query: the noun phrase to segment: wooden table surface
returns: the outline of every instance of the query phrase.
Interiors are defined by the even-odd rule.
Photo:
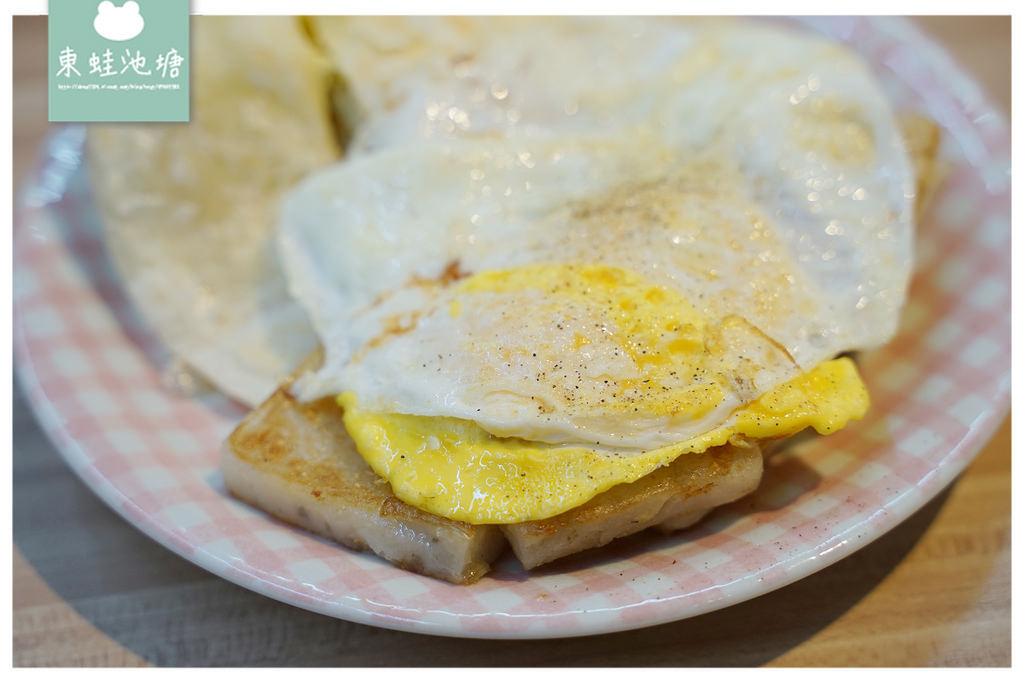
[[[568,665],[579,666],[877,666],[1008,666],[1010,662],[1010,425],[1008,419],[961,477],[923,509],[867,548],[797,583],[745,603],[688,620],[621,634],[542,642],[472,641],[400,633],[341,621],[282,604],[236,586],[180,558],[136,530],[106,506],[70,472],[41,431],[16,385],[13,403],[13,661],[16,666],[350,666],[405,665],[432,666]],[[46,17],[14,18],[14,184],[19,188],[46,133]],[[917,21],[952,52],[1008,114],[1010,106],[1010,18],[929,17]]]

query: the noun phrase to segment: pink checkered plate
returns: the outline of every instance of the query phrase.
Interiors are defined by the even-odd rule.
[[[207,570],[274,599],[351,621],[414,632],[484,638],[548,638],[625,630],[681,619],[738,603],[798,580],[846,556],[893,528],[948,485],[984,444],[1008,410],[1010,378],[1009,132],[1002,117],[988,104],[975,84],[908,22],[899,19],[829,18],[801,20],[802,25],[853,45],[874,68],[898,109],[924,112],[944,127],[942,155],[950,170],[919,230],[917,272],[899,336],[883,349],[860,355],[859,362],[874,399],[868,418],[828,438],[803,439],[768,461],[762,486],[755,494],[714,512],[696,527],[669,537],[642,533],[527,574],[512,557],[500,561],[492,574],[473,586],[455,586],[397,569],[371,555],[355,552],[281,523],[229,497],[218,469],[218,446],[245,412],[242,407],[202,387],[184,391],[167,353],[125,297],[105,251],[81,153],[82,127],[64,127],[50,139],[36,177],[20,201],[14,236],[14,338],[18,375],[39,421],[71,467],[107,504],[152,538]]]

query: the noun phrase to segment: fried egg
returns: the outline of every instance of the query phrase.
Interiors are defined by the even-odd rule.
[[[646,69],[574,85],[579,117],[537,114],[528,135],[499,128],[483,135],[412,136],[406,145],[371,148],[309,178],[290,194],[281,210],[277,241],[291,292],[309,313],[326,352],[323,366],[293,387],[302,400],[337,394],[345,409],[346,425],[364,457],[404,501],[447,517],[475,523],[507,523],[544,518],[571,508],[618,483],[633,481],[677,457],[738,439],[784,436],[811,425],[826,433],[864,414],[868,396],[850,363],[830,361],[844,351],[882,345],[895,331],[910,272],[914,178],[895,120],[875,82],[855,57],[818,39],[773,28],[717,23],[712,31],[666,32],[665,45],[646,44]],[[558,45],[545,61],[558,70]]]
[[[479,16],[475,17],[332,17],[312,17],[311,28],[339,71],[346,75],[347,99],[343,104],[358,121],[349,152],[358,153],[419,140],[543,135],[553,127],[579,128],[594,125],[605,126],[626,116],[643,117],[651,102],[643,75],[663,71],[668,65],[699,64],[702,36],[728,26],[728,22],[709,18],[679,22],[676,18]],[[673,75],[680,84],[689,76],[681,71]],[[680,61],[690,51],[699,58]]]
[[[364,412],[352,391],[340,396],[346,428],[375,472],[390,482],[396,495],[415,507],[446,517],[475,524],[512,523],[547,518],[578,506],[616,484],[630,483],[688,453],[700,453],[738,437],[773,439],[788,436],[810,427],[826,435],[863,416],[868,408],[868,395],[851,359],[844,358],[828,361],[765,394],[708,431],[681,442],[644,451],[616,450],[576,444],[549,445],[516,438],[499,438],[472,421],[455,418]]]

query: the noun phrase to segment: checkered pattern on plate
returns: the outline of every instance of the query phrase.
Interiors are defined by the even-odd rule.
[[[858,358],[874,400],[868,418],[826,439],[807,439],[769,461],[761,489],[746,499],[716,511],[697,527],[668,538],[643,533],[528,574],[506,558],[489,577],[470,587],[453,586],[397,569],[370,555],[355,553],[271,519],[227,496],[217,465],[218,445],[244,413],[243,407],[189,382],[126,299],[106,253],[81,156],[81,128],[67,127],[50,140],[34,182],[22,199],[14,236],[14,332],[18,374],[40,421],[74,471],[110,505],[146,533],[183,556],[232,581],[288,603],[359,622],[412,631],[483,637],[547,637],[621,630],[695,615],[744,600],[798,579],[845,556],[902,521],[955,477],[989,436],[1008,408],[1010,354],[1009,135],[1004,121],[947,57],[902,20],[825,18],[803,23],[852,45],[868,59],[899,108],[925,112],[943,126],[949,174],[918,230],[918,269],[900,335],[885,348]]]

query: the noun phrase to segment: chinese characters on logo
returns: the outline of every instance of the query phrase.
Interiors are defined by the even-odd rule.
[[[58,76],[63,75],[70,78],[72,70],[76,74],[80,76],[80,72],[74,67],[77,62],[77,54],[68,46],[63,49],[59,56],[59,61],[61,68],[57,73]]]
[[[101,77],[106,77],[124,74],[130,69],[135,75],[150,76],[154,74],[154,69],[146,70],[147,58],[138,49],[133,56],[129,49],[125,48],[124,54],[120,55],[120,70],[115,66],[114,55],[110,49],[105,50],[102,55],[92,52],[89,58],[90,74],[97,74]],[[156,55],[155,71],[162,78],[178,78],[184,58],[174,47],[166,52]],[[72,78],[72,74],[82,76],[76,67],[78,55],[70,46],[66,46],[59,54],[60,68],[56,74],[57,77]]]
[[[162,76],[166,78],[169,70],[171,78],[177,78],[179,74],[179,69],[185,59],[178,54],[177,50],[173,48],[166,53],[158,56],[156,62],[156,69],[160,71]]]
[[[47,60],[48,120],[64,122],[187,122],[190,118],[190,0],[47,0]]]

